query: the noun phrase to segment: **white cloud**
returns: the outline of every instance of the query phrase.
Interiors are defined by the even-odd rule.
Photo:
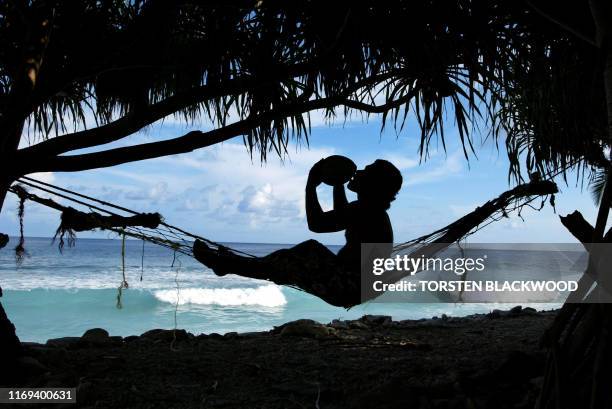
[[[392,163],[401,171],[402,171],[414,168],[419,165],[419,160],[414,158],[410,158],[406,156],[395,153],[384,153],[379,157],[386,160]]]
[[[49,183],[53,183],[55,180],[55,176],[53,172],[42,172],[38,173],[34,173],[27,176],[42,182]]]
[[[253,235],[274,231],[266,241],[282,241],[281,233],[286,230],[288,235],[306,231],[304,204],[304,187],[310,167],[321,158],[334,154],[334,149],[322,147],[309,149],[297,148],[295,152],[290,152],[290,159],[283,161],[271,155],[267,163],[260,163],[258,156],[252,159],[242,143],[231,141],[187,154],[160,158],[137,164],[128,164],[113,168],[84,172],[81,178],[79,191],[86,190],[96,197],[103,195],[105,199],[137,211],[159,211],[168,215],[170,222],[204,234],[211,229],[229,233],[235,239],[237,232],[251,230]],[[325,201],[330,195],[326,190],[321,197]]]
[[[461,174],[465,167],[465,160],[462,151],[458,150],[443,160],[437,165],[429,169],[408,174],[405,179],[404,185],[416,185],[426,183],[431,183],[445,180],[451,177]]]
[[[480,203],[473,202],[473,203],[467,205],[463,205],[451,204],[449,206],[450,212],[451,210],[452,215],[458,218],[463,216],[473,211],[479,206],[482,204]]]
[[[291,159],[284,162],[275,157],[270,157],[267,163],[260,163],[258,158],[250,160],[249,155],[244,146],[238,143],[225,143],[225,144],[198,151],[185,155],[157,159],[155,163],[165,166],[172,166],[174,173],[180,172],[182,176],[170,176],[171,180],[164,179],[174,188],[184,188],[201,185],[204,180],[207,185],[218,183],[235,191],[240,191],[249,186],[260,189],[267,185],[273,190],[275,195],[289,200],[303,196],[303,189],[309,169],[317,161],[324,157],[334,154],[334,150],[330,148],[313,148],[309,150],[302,149],[291,155]]]
[[[169,190],[167,181],[162,180],[150,185],[143,189],[133,191],[129,191],[125,193],[125,197],[130,200],[145,200],[156,203],[169,197]]]
[[[294,219],[299,219],[301,214],[300,205],[300,200],[296,198],[290,200],[286,200],[276,195],[271,184],[267,184],[258,189],[250,185],[242,191],[242,198],[238,204],[237,211],[244,214],[248,219],[248,223],[251,228],[256,228],[271,223],[277,223]]]

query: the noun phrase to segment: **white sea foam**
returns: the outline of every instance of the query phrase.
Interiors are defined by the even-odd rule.
[[[0,271],[0,279],[2,283],[2,288],[6,290],[17,290],[26,291],[36,289],[60,290],[97,289],[116,289],[122,281],[122,271],[118,268],[105,268],[83,273],[72,269],[49,271],[42,268],[25,271]],[[221,279],[208,270],[182,269],[177,276],[176,272],[166,267],[151,267],[144,270],[142,282],[140,280],[141,272],[139,268],[126,268],[126,279],[131,289],[140,289],[153,290],[170,289],[176,286],[175,279],[181,288],[209,288],[230,286],[235,287],[250,286],[258,281],[233,275]]]
[[[287,304],[286,299],[279,287],[275,285],[266,285],[252,288],[188,288],[180,289],[177,295],[177,290],[158,290],[153,293],[158,300],[176,305],[178,296],[178,305],[192,304],[205,305],[239,306],[240,305],[256,305],[268,307],[277,307]]]

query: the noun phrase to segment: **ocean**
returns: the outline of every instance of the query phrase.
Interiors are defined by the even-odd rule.
[[[76,246],[59,251],[49,238],[26,238],[26,256],[20,264],[16,263],[14,249],[17,239],[12,237],[10,242],[0,253],[0,284],[5,295],[0,300],[17,329],[21,341],[43,342],[51,338],[82,335],[87,329],[98,327],[106,328],[111,335],[137,335],[154,328],[180,328],[196,334],[207,333],[245,332],[267,330],[289,321],[306,318],[326,323],[336,319],[356,319],[365,314],[378,314],[389,315],[396,319],[416,319],[442,315],[461,316],[477,313],[486,313],[496,308],[508,308],[515,304],[378,303],[367,303],[348,310],[331,306],[314,296],[291,288],[277,286],[266,281],[254,280],[232,275],[218,277],[203,265],[187,256],[180,255],[175,258],[171,250],[147,243],[133,240],[126,240],[125,273],[129,288],[121,291],[121,308],[117,307],[118,288],[122,280],[121,239],[77,239]],[[227,243],[232,247],[256,255],[263,255],[292,245],[271,244]],[[551,308],[557,305],[544,304],[540,308]],[[328,246],[334,252],[341,246]]]

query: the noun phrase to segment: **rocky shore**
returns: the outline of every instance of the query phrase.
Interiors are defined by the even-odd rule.
[[[443,316],[430,319],[395,321],[385,316],[364,316],[357,320],[339,321],[323,324],[308,320],[290,322],[267,332],[192,335],[183,330],[151,330],[139,336],[119,337],[109,335],[105,329],[91,329],[82,336],[48,340],[46,344],[24,343],[28,357],[24,365],[26,373],[17,386],[77,387],[77,407],[88,408],[427,408],[443,409],[464,408],[532,408],[542,379],[545,354],[537,348],[539,339],[554,317],[556,311],[540,312],[527,308],[516,307],[511,310],[458,318]],[[43,407],[76,407],[69,404],[47,405]]]

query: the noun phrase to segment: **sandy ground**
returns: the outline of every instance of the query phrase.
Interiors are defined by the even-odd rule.
[[[26,344],[27,352],[42,364],[38,374],[29,376],[27,383],[32,386],[77,387],[77,404],[43,405],[38,407],[153,408],[389,408],[532,408],[542,379],[545,353],[538,349],[538,340],[556,312],[539,312],[518,307],[510,311],[459,318],[444,317],[424,320],[391,321],[388,317],[366,316],[354,321],[336,321],[325,325],[303,320],[292,322],[268,332],[194,335],[181,331],[153,330],[139,336],[123,338],[108,336],[105,330],[91,330],[82,337],[51,340],[46,344]],[[21,408],[39,406],[17,405]]]

